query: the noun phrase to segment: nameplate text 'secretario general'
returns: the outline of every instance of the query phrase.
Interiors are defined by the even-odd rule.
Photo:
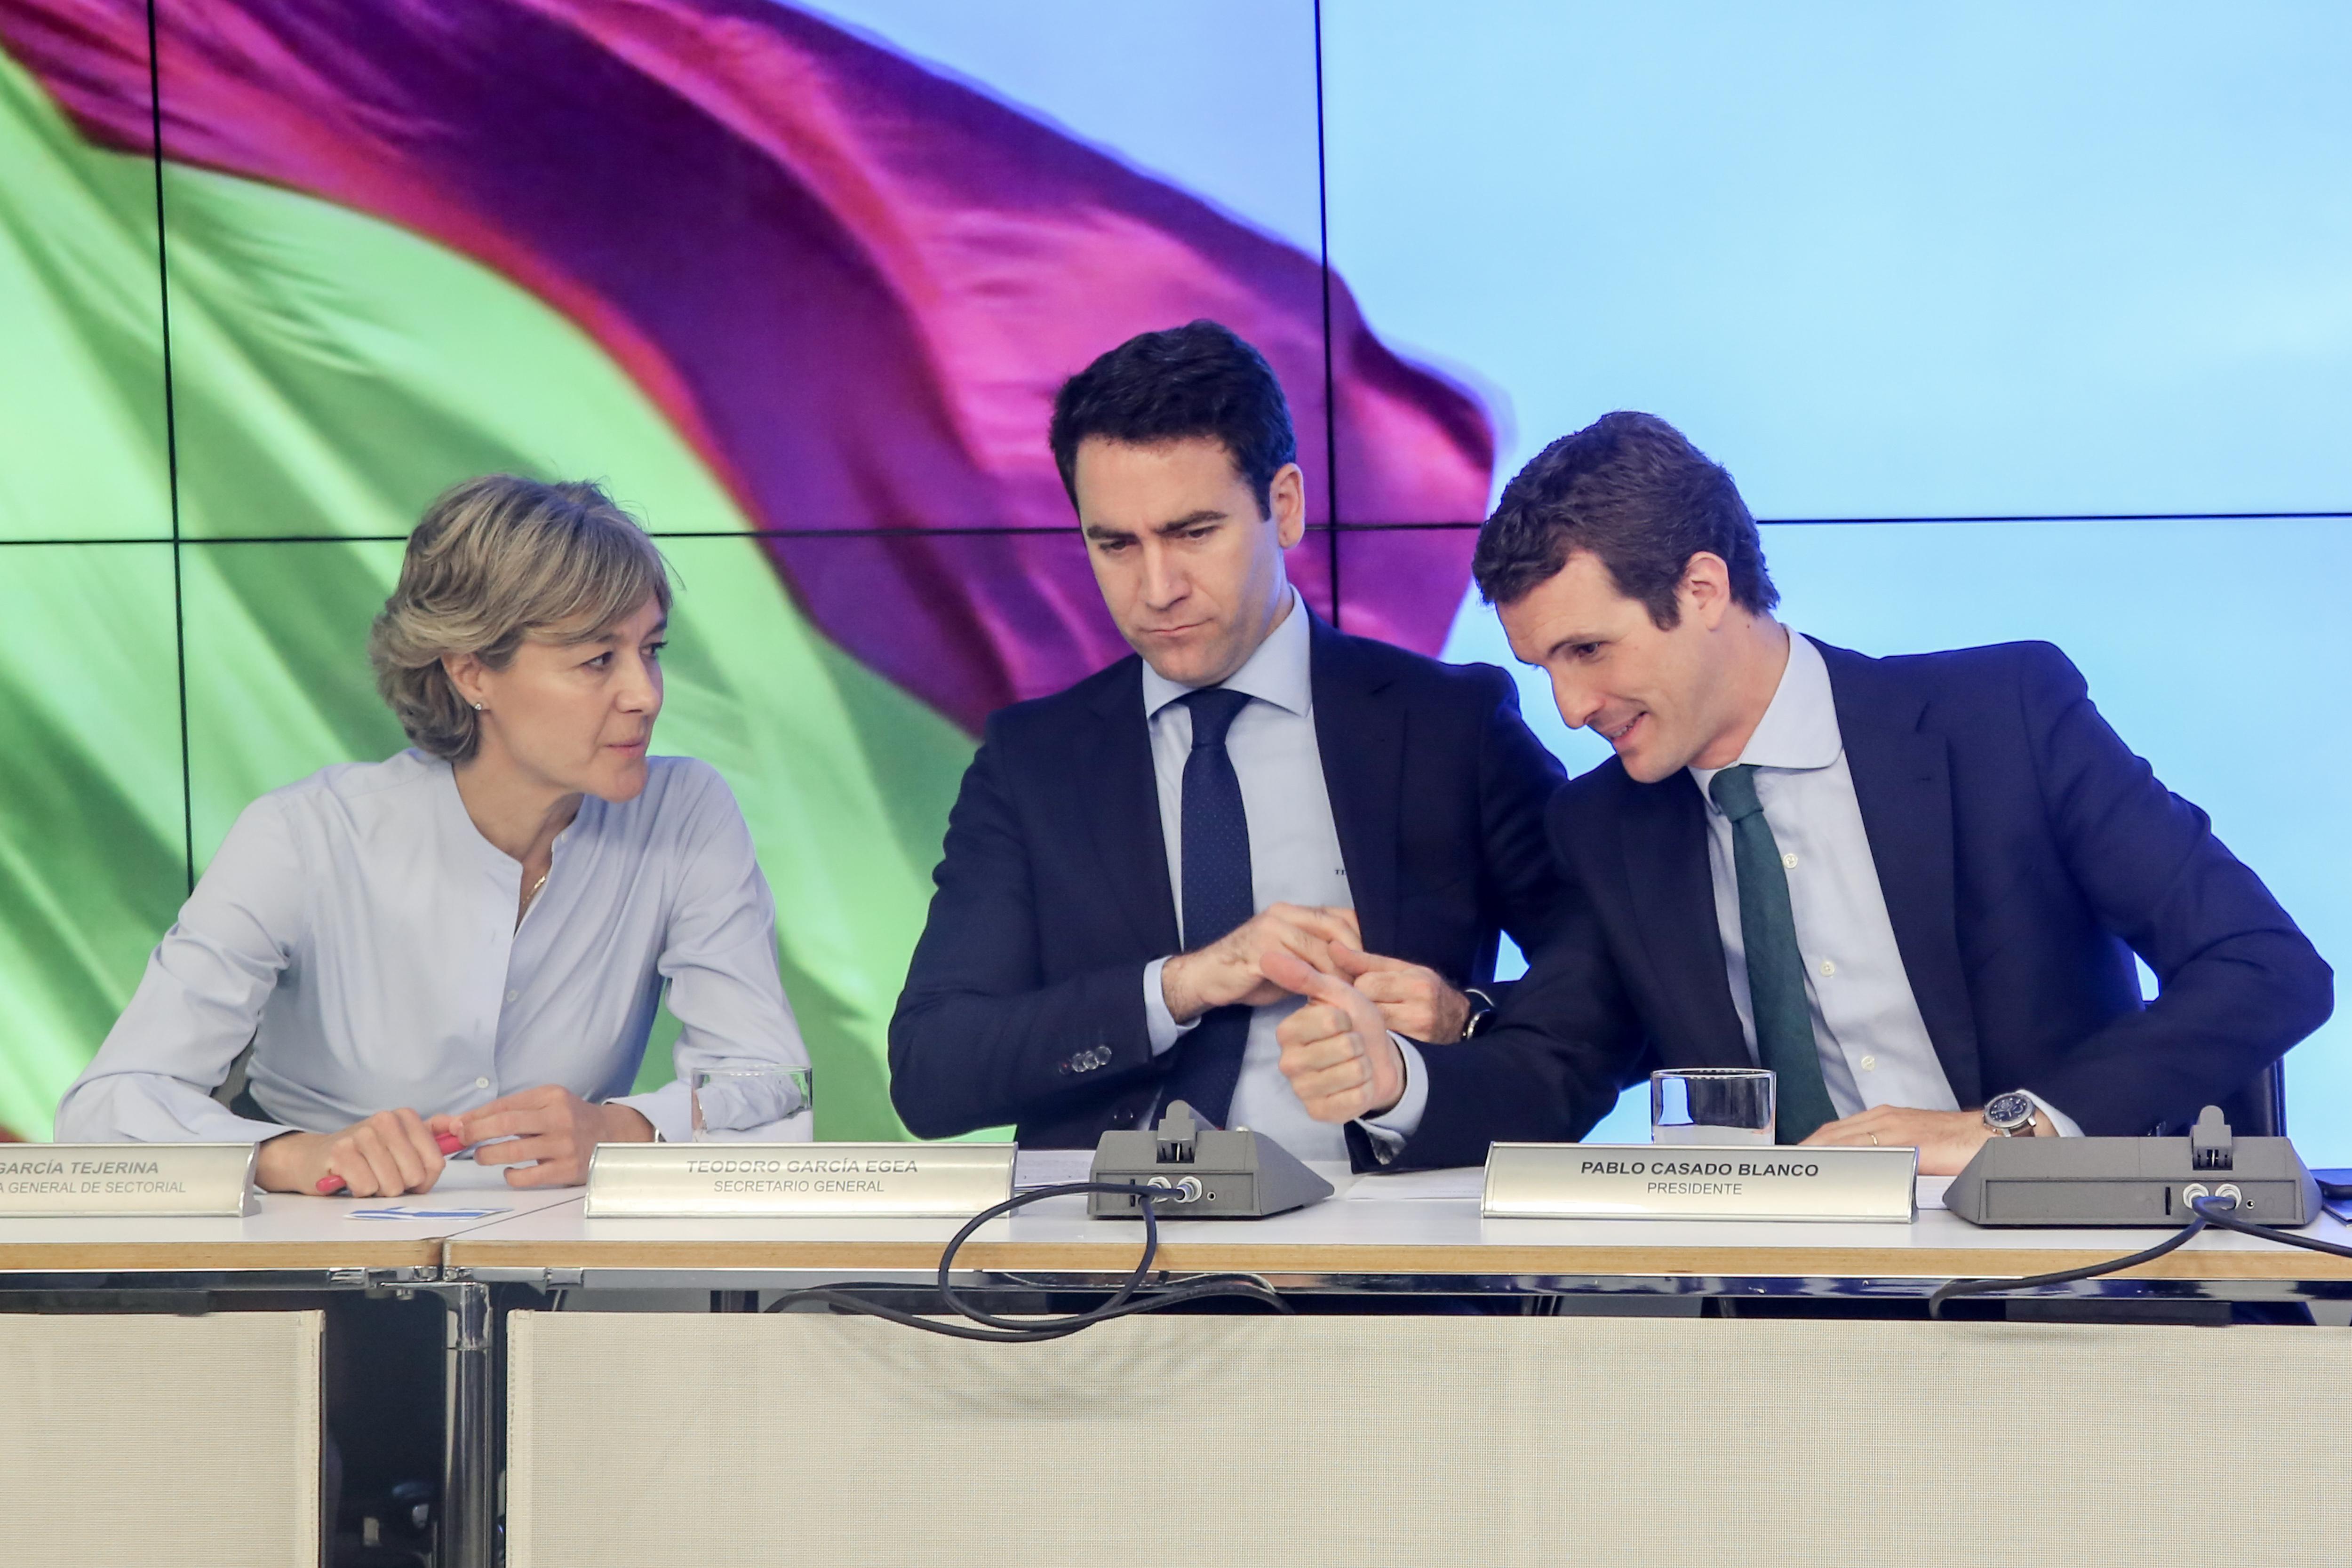
[[[257,1211],[259,1197],[252,1183],[257,1145],[252,1144],[0,1145],[0,1217],[86,1218],[109,1216],[239,1217]]]
[[[1908,1148],[1566,1145],[1496,1143],[1486,1164],[1482,1213],[1492,1218],[1610,1218],[1911,1223],[1914,1218],[1917,1151]]]
[[[1009,1144],[714,1143],[600,1145],[592,1158],[584,1213],[592,1218],[793,1216],[964,1217],[1005,1201],[1012,1197],[1015,1147]]]

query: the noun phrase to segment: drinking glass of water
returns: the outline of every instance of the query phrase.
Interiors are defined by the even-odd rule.
[[[690,1076],[692,1138],[698,1142],[752,1142],[790,1140],[782,1124],[813,1109],[811,1070],[803,1067],[761,1067],[697,1070]]]
[[[1651,1117],[1654,1145],[1773,1145],[1776,1135],[1776,1082],[1773,1071],[1759,1068],[1664,1070],[1651,1074]]]

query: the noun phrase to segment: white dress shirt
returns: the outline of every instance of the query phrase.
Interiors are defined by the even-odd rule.
[[[1251,696],[1227,730],[1226,746],[1242,793],[1251,851],[1254,910],[1261,912],[1276,903],[1353,908],[1314,725],[1308,615],[1294,591],[1283,620],[1223,686]],[[1243,1062],[1226,1123],[1265,1133],[1301,1159],[1345,1161],[1349,1157],[1342,1126],[1313,1120],[1279,1069],[1278,1025],[1304,1001],[1295,997],[1253,1009]],[[1192,711],[1179,700],[1193,689],[1162,678],[1146,664],[1141,674],[1164,844],[1181,929],[1182,774],[1192,744]],[[1361,1123],[1384,1149],[1393,1150],[1418,1127],[1427,1098],[1426,1076],[1412,1043],[1393,1035],[1405,1057],[1405,1095],[1389,1113]],[[1166,1052],[1199,1021],[1178,1025],[1166,1005],[1160,977],[1165,957],[1148,965],[1143,978],[1150,1043],[1155,1055]],[[1224,934],[1180,935],[1188,950]]]
[[[245,810],[151,959],[140,986],[91,1064],[64,1095],[57,1135],[66,1141],[257,1141],[289,1130],[334,1131],[389,1108],[457,1114],[519,1090],[553,1082],[588,1100],[632,1105],[669,1139],[691,1136],[687,1074],[710,1066],[807,1065],[807,1055],[778,976],[773,904],[733,796],[713,768],[688,758],[649,758],[646,789],[625,804],[588,797],[554,844],[547,883],[517,925],[522,866],[483,838],[463,806],[450,765],[411,749],[381,763],[337,765],[257,800]],[[630,1096],[665,982],[681,1030],[674,1053],[679,1080],[648,1094]],[[209,1097],[250,1040],[249,1092],[278,1123],[243,1119]],[[807,1137],[804,1116],[775,1134]]]
[[[1765,820],[1781,853],[1816,1045],[1832,1105],[1842,1118],[1877,1104],[1948,1112],[1960,1108],[1934,1048],[1904,968],[1843,747],[1826,664],[1810,639],[1791,632],[1788,662],[1774,696],[1735,765],[1751,765]],[[1710,877],[1731,993],[1752,1060],[1758,1048],[1741,932],[1731,823],[1714,801],[1708,789],[1718,769],[1690,768],[1706,802]],[[2079,1136],[2077,1124],[2035,1096],[2060,1132]]]

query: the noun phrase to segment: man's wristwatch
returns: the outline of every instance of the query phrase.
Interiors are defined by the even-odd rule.
[[[1486,992],[1477,988],[1466,988],[1463,993],[1469,1003],[1470,1010],[1461,1031],[1460,1040],[1466,1042],[1476,1036],[1496,1011],[1496,1003]]]
[[[2011,1091],[1990,1097],[1982,1110],[1983,1124],[1996,1135],[2011,1137],[2034,1135],[2039,1109],[2032,1099],[2021,1091]]]

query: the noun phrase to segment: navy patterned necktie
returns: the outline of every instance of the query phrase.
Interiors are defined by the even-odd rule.
[[[1837,1115],[1826,1089],[1807,997],[1803,961],[1797,940],[1784,863],[1761,807],[1751,764],[1727,768],[1715,775],[1708,793],[1731,824],[1742,945],[1760,1064],[1776,1072],[1776,1125],[1779,1143],[1796,1144]]]
[[[1251,699],[1245,693],[1213,686],[1181,697],[1192,716],[1192,744],[1182,774],[1181,824],[1183,938],[1188,951],[1204,947],[1248,921],[1255,912],[1248,826],[1238,779],[1225,744],[1231,724]],[[1252,1009],[1238,1004],[1211,1009],[1180,1041],[1160,1098],[1161,1107],[1182,1099],[1206,1122],[1223,1127],[1243,1061]]]

